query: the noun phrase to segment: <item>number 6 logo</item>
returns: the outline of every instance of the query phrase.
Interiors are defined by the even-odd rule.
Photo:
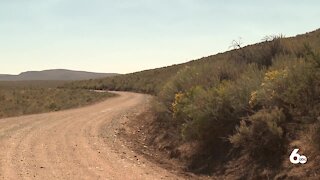
[[[307,157],[303,155],[299,155],[298,153],[299,149],[294,149],[291,154],[290,157],[290,162],[294,164],[299,164],[297,163],[304,164],[307,162]]]

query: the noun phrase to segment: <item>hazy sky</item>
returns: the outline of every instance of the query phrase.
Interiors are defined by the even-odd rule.
[[[248,44],[260,41],[265,35],[269,35],[282,33],[286,36],[291,36],[320,28],[320,0],[314,0],[305,1],[299,0],[277,0],[259,1],[253,0],[249,1],[241,0],[0,0],[0,74],[9,73],[15,74],[27,70],[38,70],[58,68],[104,72],[112,72],[125,73],[174,64],[188,61],[228,50],[232,40],[241,37],[244,43]]]

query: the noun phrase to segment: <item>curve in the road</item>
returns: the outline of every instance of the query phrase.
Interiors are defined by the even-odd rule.
[[[175,175],[142,158],[137,161],[132,157],[136,156],[133,152],[125,147],[116,137],[115,129],[119,124],[117,120],[128,112],[146,103],[149,96],[140,94],[123,92],[118,92],[119,96],[91,106],[58,112],[24,116],[4,119],[0,119],[0,179],[97,179],[179,179]]]

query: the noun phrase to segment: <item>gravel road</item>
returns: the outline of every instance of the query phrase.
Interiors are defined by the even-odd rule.
[[[150,96],[141,94],[122,92],[117,92],[120,96],[108,99],[106,101],[82,108],[42,114],[32,115],[10,118],[0,119],[0,179],[10,179],[14,180],[21,179],[74,179],[78,180],[83,179],[119,179],[123,180],[136,179],[180,179],[175,174],[167,171],[141,157],[136,154],[125,146],[117,137],[117,128],[121,125],[121,121],[129,111],[130,113],[144,104]]]

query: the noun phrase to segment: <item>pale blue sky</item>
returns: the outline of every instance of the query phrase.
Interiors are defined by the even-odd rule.
[[[278,34],[283,33],[286,37],[307,32],[320,28],[320,0],[303,1],[299,0],[272,0],[266,1],[240,0],[131,0],[0,0],[0,74],[10,73],[14,74],[28,70],[38,70],[58,68],[103,72],[112,72],[125,73],[164,66],[188,61],[228,50],[232,40],[241,37],[244,44],[251,44],[259,41],[266,35]]]

